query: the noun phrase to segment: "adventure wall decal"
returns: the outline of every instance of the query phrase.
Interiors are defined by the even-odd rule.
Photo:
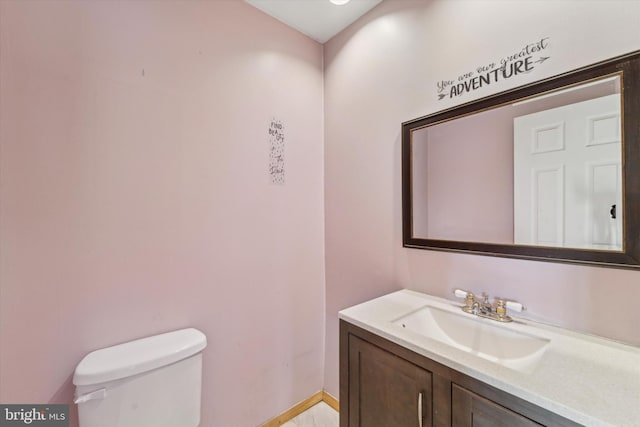
[[[512,78],[521,74],[525,74],[530,72],[539,65],[543,63],[551,57],[545,51],[549,45],[549,37],[546,37],[526,45],[516,53],[502,58],[498,61],[494,61],[485,65],[477,66],[475,70],[462,74],[455,79],[437,81],[437,91],[438,101],[447,98],[454,98],[500,81]]]

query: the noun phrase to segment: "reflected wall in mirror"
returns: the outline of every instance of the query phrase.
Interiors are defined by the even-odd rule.
[[[429,249],[463,251],[514,257],[609,265],[634,268],[640,265],[639,173],[640,163],[640,52],[630,54],[412,121],[403,124],[403,246]]]

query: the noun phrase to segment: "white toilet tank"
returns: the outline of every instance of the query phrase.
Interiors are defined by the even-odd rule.
[[[207,344],[205,335],[197,329],[189,328],[137,340],[95,351],[84,357],[75,370],[73,382],[76,386],[75,401],[78,405],[79,427],[197,427],[200,421],[202,353]]]

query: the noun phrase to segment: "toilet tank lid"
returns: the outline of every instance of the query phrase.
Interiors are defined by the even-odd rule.
[[[206,336],[199,330],[192,328],[188,328],[136,340],[91,352],[82,359],[76,368],[73,378],[73,383],[78,386],[91,385],[102,383],[128,377],[158,368],[173,363],[191,356],[203,350],[207,346]]]

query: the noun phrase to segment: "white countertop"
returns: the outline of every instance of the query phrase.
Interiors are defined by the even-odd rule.
[[[426,306],[430,306],[477,318],[460,310],[462,304],[412,291],[401,290],[343,310],[339,314],[340,318],[442,364],[530,402],[571,420],[589,427],[611,427],[640,426],[640,348],[531,321],[514,317],[514,322],[503,324],[486,318],[480,321],[497,323],[502,327],[551,340],[533,369],[528,372],[512,369],[404,328],[391,322]]]

